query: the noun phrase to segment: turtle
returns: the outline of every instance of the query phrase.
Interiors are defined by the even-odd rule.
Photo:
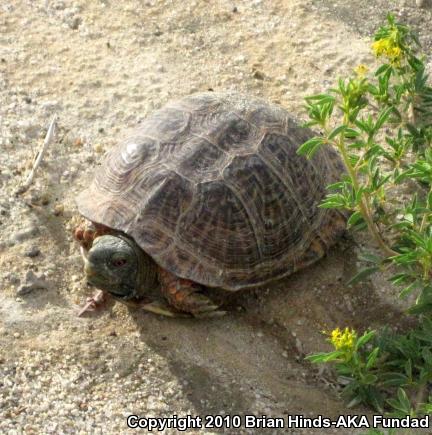
[[[318,207],[326,194],[326,186],[339,180],[345,169],[337,152],[332,147],[323,147],[310,159],[297,154],[299,146],[316,135],[311,129],[301,126],[287,110],[276,104],[238,93],[219,92],[205,92],[187,96],[169,103],[144,119],[136,129],[107,152],[91,183],[77,198],[78,211],[93,228],[77,228],[76,237],[81,242],[88,282],[121,302],[139,304],[143,309],[161,314],[202,317],[224,314],[220,305],[210,298],[206,290],[215,288],[230,292],[252,288],[260,288],[308,266],[320,259],[346,230],[346,216],[339,210]]]

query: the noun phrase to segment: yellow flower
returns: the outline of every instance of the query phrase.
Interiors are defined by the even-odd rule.
[[[347,327],[342,331],[338,328],[334,329],[330,334],[330,339],[328,340],[332,343],[336,350],[352,350],[354,346],[355,341],[357,337],[356,333],[353,329],[351,330]]]
[[[400,47],[396,47],[398,46],[394,47],[393,47],[388,51],[387,56],[391,59],[397,60],[400,56],[401,55],[401,51]]]
[[[390,40],[386,38],[385,39],[381,39],[376,41],[372,43],[372,48],[376,56],[378,57],[386,53],[389,48],[390,44]]]
[[[372,49],[377,57],[384,56],[388,58],[391,63],[398,63],[402,55],[402,51],[393,38],[389,37],[380,39],[372,43]]]
[[[369,69],[366,65],[362,64],[359,64],[358,66],[354,68],[355,73],[360,77],[364,77],[365,75],[369,70]]]

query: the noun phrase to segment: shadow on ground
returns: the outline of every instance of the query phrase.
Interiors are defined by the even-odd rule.
[[[227,413],[231,415],[248,413],[282,415],[287,413],[308,415],[310,410],[317,409],[329,416],[335,416],[341,414],[341,404],[334,389],[330,388],[324,377],[318,375],[317,368],[304,361],[304,355],[328,349],[321,331],[348,326],[363,330],[371,325],[377,325],[400,320],[401,314],[397,309],[382,302],[375,293],[372,285],[347,286],[346,282],[355,272],[356,257],[352,247],[347,242],[343,242],[319,263],[268,288],[239,292],[229,298],[227,302],[228,313],[225,317],[211,320],[177,319],[163,318],[131,309],[131,314],[141,334],[141,339],[168,362],[173,375],[179,379],[186,395],[202,415]]]

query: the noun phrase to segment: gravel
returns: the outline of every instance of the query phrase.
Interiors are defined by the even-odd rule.
[[[386,277],[380,276],[365,287],[344,285],[355,272],[356,250],[342,244],[314,267],[273,286],[268,292],[260,290],[233,296],[227,317],[206,322],[160,318],[108,301],[106,309],[85,318],[76,318],[80,306],[93,291],[85,282],[81,258],[71,235],[79,221],[74,198],[87,184],[102,156],[131,128],[170,99],[207,89],[240,91],[282,104],[298,118],[304,118],[304,96],[330,88],[339,76],[349,73],[357,64],[374,62],[366,36],[376,20],[370,20],[371,10],[364,14],[360,2],[304,0],[275,1],[271,0],[203,2],[195,1],[155,1],[13,0],[0,3],[0,299],[0,433],[13,434],[98,434],[137,433],[126,428],[126,416],[132,413],[143,416],[155,416],[264,413],[279,417],[290,414],[338,416],[351,413],[302,356],[328,348],[320,331],[347,325],[361,329],[402,316]],[[29,190],[21,195],[14,194],[26,178],[54,113],[59,116],[56,140],[49,148]],[[430,9],[425,2],[420,16],[409,3],[395,2],[420,29],[429,46]],[[367,4],[378,13],[385,0],[375,0]],[[187,433],[214,433],[211,428]],[[235,433],[257,433],[243,428]],[[163,433],[179,433],[173,428]]]

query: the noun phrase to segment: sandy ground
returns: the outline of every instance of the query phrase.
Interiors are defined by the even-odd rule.
[[[238,294],[230,301],[228,316],[215,320],[167,319],[111,303],[108,309],[85,318],[76,318],[77,309],[94,290],[87,287],[78,250],[70,235],[77,219],[74,197],[87,184],[104,151],[110,148],[126,131],[170,99],[206,89],[242,91],[281,104],[297,116],[304,119],[303,97],[330,87],[340,75],[348,73],[357,64],[371,62],[368,34],[385,14],[389,1],[370,2],[341,0],[161,1],[62,0],[0,1],[0,433],[127,433],[126,416],[133,413],[141,416],[265,414],[276,417],[297,414],[307,416],[361,413],[363,409],[347,410],[337,396],[332,377],[303,361],[306,354],[327,349],[320,330],[348,325],[361,329],[389,322],[397,323],[401,315],[395,292],[379,274],[370,282],[353,288],[345,284],[358,268],[356,257],[361,241],[344,240],[315,266],[269,288]],[[54,112],[59,116],[59,129],[31,188],[23,196],[14,194],[27,175]],[[394,11],[417,28],[426,47],[432,46],[427,24],[432,18],[430,5],[419,10],[414,1],[391,1]],[[26,292],[31,270],[39,278],[41,288]],[[318,431],[313,433],[351,433],[350,429]],[[224,433],[257,432],[245,429],[224,429]],[[217,430],[207,427],[190,433],[212,433]],[[285,433],[310,433],[296,429]]]

